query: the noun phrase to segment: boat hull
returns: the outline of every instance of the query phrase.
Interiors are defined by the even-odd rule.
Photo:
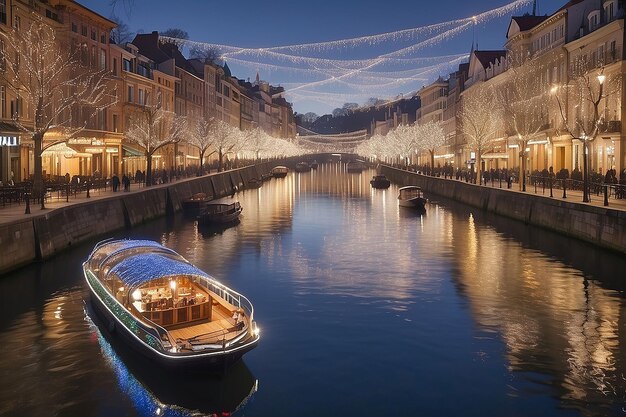
[[[425,199],[421,197],[417,197],[415,198],[403,200],[399,200],[399,206],[403,207],[414,208],[423,210],[425,209],[426,199]]]
[[[370,183],[373,188],[380,189],[385,189],[390,187],[391,183],[389,180],[371,180]]]
[[[238,220],[243,209],[240,208],[232,213],[227,214],[223,215],[209,215],[205,214],[198,216],[198,223],[202,225],[223,225],[233,223]]]
[[[243,355],[257,346],[258,342],[258,338],[236,350],[226,351],[208,356],[195,355],[183,356],[170,356],[160,353],[146,345],[138,341],[134,334],[109,310],[98,296],[90,288],[90,297],[93,310],[106,328],[101,330],[106,331],[114,337],[120,338],[124,343],[140,354],[147,357],[151,360],[156,362],[161,366],[173,369],[206,370],[213,370],[220,371],[235,363],[240,360]]]

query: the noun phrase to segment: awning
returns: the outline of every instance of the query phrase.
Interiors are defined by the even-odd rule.
[[[482,159],[508,159],[509,155],[506,153],[488,153],[481,156]]]
[[[122,145],[123,153],[123,157],[140,157],[145,156],[145,153],[142,151],[126,145]]]
[[[7,122],[0,122],[0,133],[21,133],[22,131],[17,127],[15,123]]]
[[[65,143],[58,143],[49,147],[42,152],[42,156],[58,155],[63,156],[67,158],[75,157],[78,153],[77,151],[71,148]]]

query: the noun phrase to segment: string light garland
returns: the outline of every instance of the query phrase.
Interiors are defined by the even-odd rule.
[[[472,16],[409,29],[347,39],[259,48],[247,48],[215,43],[210,43],[166,37],[161,38],[166,41],[172,41],[194,49],[218,51],[221,60],[253,71],[270,73],[274,79],[280,77],[286,98],[294,103],[312,101],[340,103],[354,101],[356,97],[383,97],[407,95],[406,91],[415,91],[442,74],[446,75],[462,62],[468,59],[468,54],[450,54],[439,56],[421,56],[425,51],[449,41],[476,26],[510,14],[529,4],[534,0],[516,0],[502,6]],[[376,51],[377,56],[363,59],[339,59],[345,52],[357,48]]]

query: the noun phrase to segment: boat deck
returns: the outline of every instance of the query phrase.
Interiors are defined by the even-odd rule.
[[[224,340],[229,340],[241,333],[241,331],[248,327],[248,317],[243,318],[244,324],[243,328],[237,326],[232,316],[236,308],[223,300],[219,303],[215,298],[212,307],[212,319],[206,322],[196,323],[183,327],[168,330],[171,337],[175,340],[179,339],[184,340],[190,339],[195,337],[198,342],[209,344],[220,343]]]

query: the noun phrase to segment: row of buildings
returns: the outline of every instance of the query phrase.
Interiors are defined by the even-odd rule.
[[[243,130],[259,127],[274,137],[294,138],[296,130],[292,106],[283,97],[284,90],[257,79],[253,82],[238,79],[232,75],[227,64],[221,65],[211,62],[185,58],[177,45],[163,41],[157,32],[137,35],[131,43],[116,44],[110,39],[116,23],[72,0],[0,0],[0,31],[9,37],[13,30],[26,30],[31,21],[43,21],[53,28],[60,43],[67,48],[81,48],[81,71],[109,71],[110,92],[116,96],[113,104],[92,112],[78,113],[71,118],[71,123],[85,128],[70,137],[63,137],[63,129],[52,130],[44,136],[42,158],[44,180],[66,175],[99,175],[106,177],[145,169],[144,151],[125,135],[133,115],[144,106],[159,102],[163,109],[187,117],[190,123],[199,118],[217,118]],[[33,176],[35,156],[32,139],[19,128],[18,124],[27,124],[34,119],[34,106],[24,102],[17,89],[6,82],[0,82],[0,180],[4,183],[25,181]],[[174,146],[166,146],[154,155],[153,168],[186,167],[199,164],[199,151],[184,140]],[[0,42],[0,53],[5,54],[5,44]]]
[[[441,77],[418,92],[421,104],[415,115],[417,123],[440,122],[447,136],[447,145],[438,149],[434,164],[462,169],[478,168],[474,165],[481,163],[481,171],[492,169],[517,169],[523,166],[528,173],[553,168],[555,174],[563,169],[583,171],[583,152],[587,141],[589,170],[602,173],[614,168],[618,174],[626,168],[626,132],[623,127],[626,66],[624,59],[624,6],[622,0],[572,0],[550,15],[541,16],[531,15],[511,17],[503,50],[472,50],[469,61],[445,78]],[[476,151],[461,126],[464,103],[484,89],[492,90],[492,100],[485,100],[484,106],[492,110],[494,118],[502,119],[500,125],[489,140],[478,161]],[[430,156],[425,153],[417,156],[417,164],[430,165]],[[385,134],[390,124],[382,122],[372,132]],[[396,115],[388,121],[396,125],[406,119],[408,115]],[[593,134],[594,113],[597,109],[598,131],[597,135]],[[520,102],[517,110],[507,100]]]

